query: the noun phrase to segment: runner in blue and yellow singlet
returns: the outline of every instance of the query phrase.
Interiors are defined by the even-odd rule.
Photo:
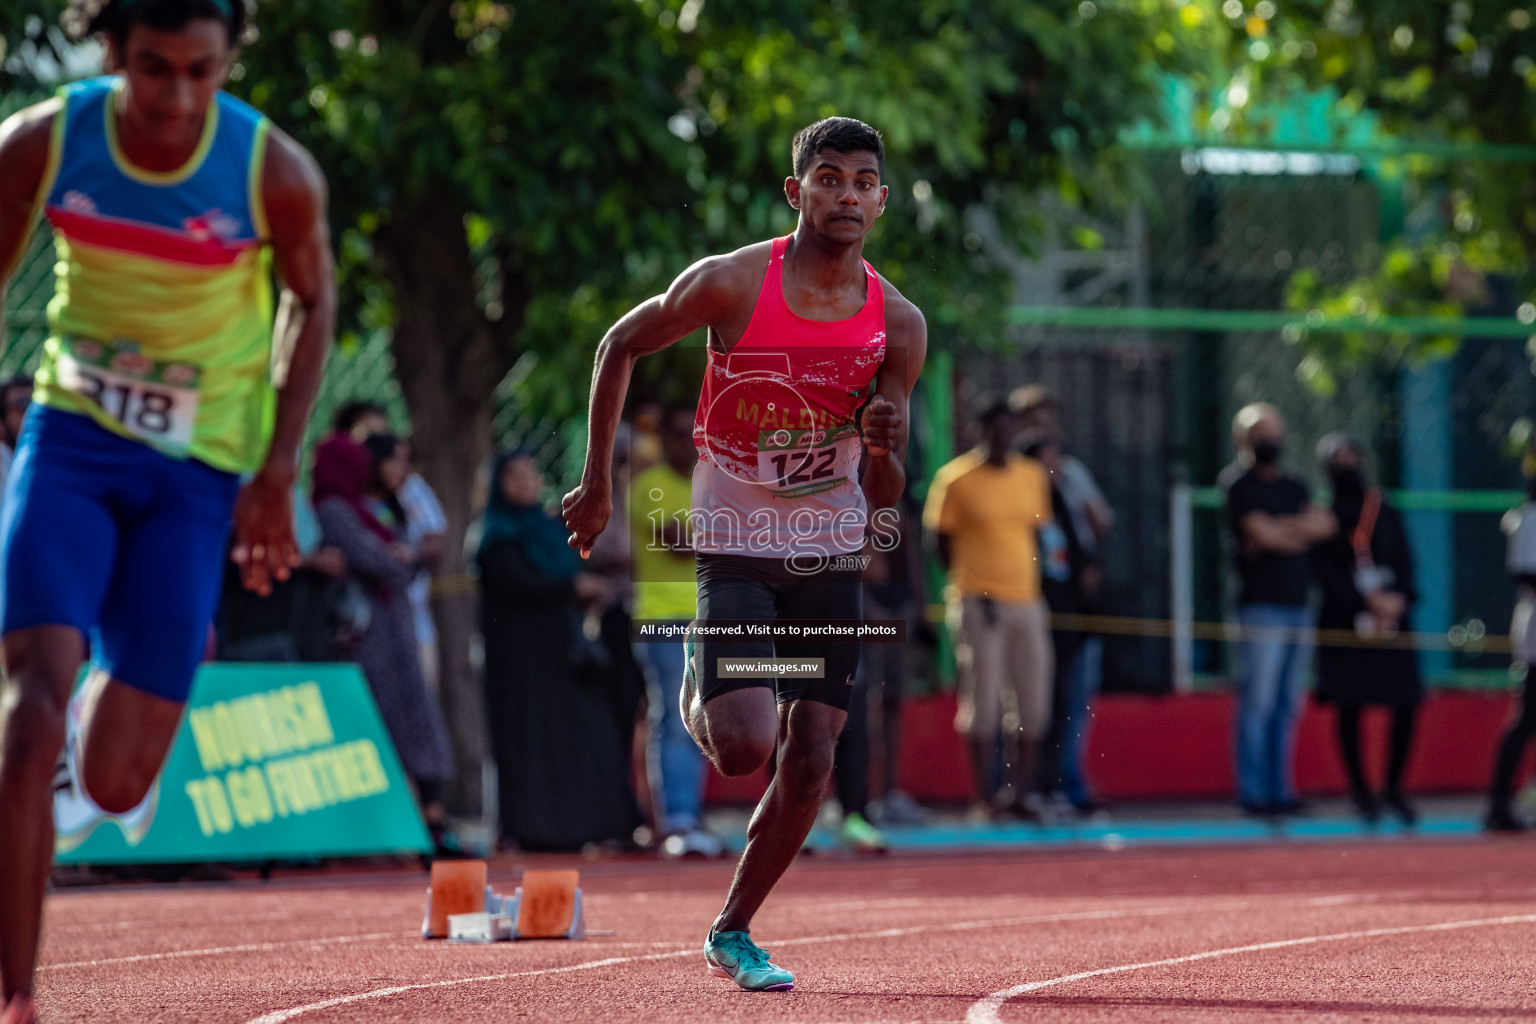
[[[311,156],[253,109],[221,91],[247,24],[245,0],[73,0],[64,22],[78,38],[103,37],[110,75],[77,83],[0,124],[0,284],[15,269],[40,218],[49,220],[57,247],[57,281],[33,407],[23,427],[0,516],[0,618],[6,673],[0,765],[0,1024],[29,1024],[43,897],[53,850],[51,782],[65,736],[66,703],[87,650],[92,661],[71,761],[87,794],[108,813],[126,813],[147,796],[175,733],[214,611],[230,523],[247,587],[265,593],[297,563],[290,498],[302,435],[332,332],[335,302],[324,180]],[[275,321],[270,282],[274,267],[284,286]]]

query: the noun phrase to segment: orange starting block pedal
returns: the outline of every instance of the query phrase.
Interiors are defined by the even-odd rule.
[[[525,870],[521,883],[511,896],[499,896],[486,882],[487,867],[485,861],[438,861],[433,864],[422,935],[424,939],[446,938],[457,942],[491,942],[512,939],[586,939],[586,932],[582,893],[577,870]]]
[[[482,860],[439,860],[432,863],[426,911],[422,929],[423,939],[449,938],[450,933],[448,917],[455,915],[481,913],[487,910],[486,862]]]
[[[520,885],[510,900],[503,900],[502,911],[512,916],[514,923],[512,937],[516,939],[559,939],[582,940],[586,937],[582,890],[579,885],[579,872],[575,870],[525,870]]]

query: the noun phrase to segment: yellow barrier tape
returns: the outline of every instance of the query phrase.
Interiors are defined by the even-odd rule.
[[[1378,649],[1436,650],[1457,651],[1472,654],[1511,654],[1513,649],[1510,637],[1503,635],[1489,635],[1464,626],[1456,626],[1445,632],[1404,632],[1378,637],[1362,637],[1351,629],[1335,629],[1271,627],[1246,627],[1236,623],[1196,621],[1186,624],[1187,635],[1194,639],[1228,642],[1271,641],[1306,642],[1316,646]],[[1053,613],[1049,618],[1052,629],[1108,635],[1140,636],[1172,639],[1180,635],[1179,625],[1174,620],[1100,615],[1070,615]],[[930,622],[944,622],[946,606],[934,603],[927,609]]]
[[[1267,627],[1246,627],[1236,623],[1198,621],[1187,624],[1187,635],[1193,639],[1225,642],[1262,641],[1306,642],[1314,646],[1392,650],[1428,650],[1507,655],[1514,653],[1510,636],[1492,635],[1478,632],[1475,627],[1456,626],[1445,632],[1403,632],[1377,637],[1363,637],[1351,629]],[[1136,636],[1172,639],[1180,635],[1179,626],[1174,620],[1102,615],[1075,615],[1051,613],[1050,624],[1053,629],[1107,635]],[[471,595],[478,592],[478,580],[464,573],[432,577],[431,593],[434,598]],[[931,623],[945,621],[945,605],[930,604],[926,614]]]

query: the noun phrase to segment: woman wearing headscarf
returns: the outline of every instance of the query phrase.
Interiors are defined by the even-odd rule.
[[[395,444],[377,446],[382,457],[376,459],[365,446],[339,434],[321,444],[316,451],[312,480],[312,496],[324,544],[340,549],[351,575],[363,584],[370,610],[368,625],[358,642],[354,656],[365,677],[404,768],[416,786],[426,821],[440,849],[446,821],[442,802],[442,783],[453,775],[453,763],[447,730],[439,707],[427,690],[417,655],[411,608],[405,592],[417,569],[417,557],[380,516],[387,504],[387,459],[393,455]]]
[[[613,668],[599,631],[587,625],[586,608],[607,598],[609,588],[599,577],[581,571],[579,556],[566,544],[566,530],[540,503],[542,476],[532,455],[517,450],[497,458],[476,561],[480,576],[486,709],[498,771],[501,839],[527,850],[571,850],[595,842],[628,838],[641,820],[630,783],[633,719],[624,722],[608,696],[604,675]]]
[[[1381,643],[1409,628],[1409,614],[1415,599],[1413,562],[1402,517],[1384,498],[1379,488],[1366,486],[1364,450],[1343,434],[1334,433],[1320,440],[1316,453],[1334,488],[1333,509],[1339,532],[1313,549],[1313,564],[1324,596],[1317,627],[1353,633],[1353,642],[1319,645],[1317,697],[1336,705],[1338,738],[1355,806],[1366,823],[1375,823],[1384,805],[1410,827],[1418,817],[1401,788],[1423,692],[1415,650],[1405,646],[1391,646]],[[1366,706],[1384,706],[1391,711],[1390,744],[1383,790],[1377,797],[1367,781],[1361,754],[1361,715]]]

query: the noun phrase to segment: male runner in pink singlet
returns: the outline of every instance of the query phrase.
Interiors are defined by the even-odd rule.
[[[681,274],[666,292],[636,307],[609,331],[598,351],[592,387],[589,440],[582,482],[562,502],[571,544],[586,553],[611,515],[611,453],[633,364],[639,357],[668,347],[701,327],[708,329],[708,362],[694,433],[699,460],[693,475],[689,527],[697,556],[698,624],[776,620],[855,624],[861,619],[859,553],[865,542],[869,507],[890,508],[904,491],[909,398],[926,354],[926,327],[921,313],[861,259],[863,241],[886,204],[879,133],[856,119],[833,117],[798,132],[784,194],[800,216],[795,234],[703,260]],[[727,776],[752,773],[780,751],[776,774],[756,812],[725,906],[703,947],[709,972],[752,990],[792,989],[795,979],[749,939],[750,920],[801,847],[815,820],[844,722],[859,652],[856,642],[785,642],[743,635],[724,638],[706,633],[691,635],[682,696],[687,728],[714,765]],[[821,678],[734,675],[723,661],[820,658]]]

